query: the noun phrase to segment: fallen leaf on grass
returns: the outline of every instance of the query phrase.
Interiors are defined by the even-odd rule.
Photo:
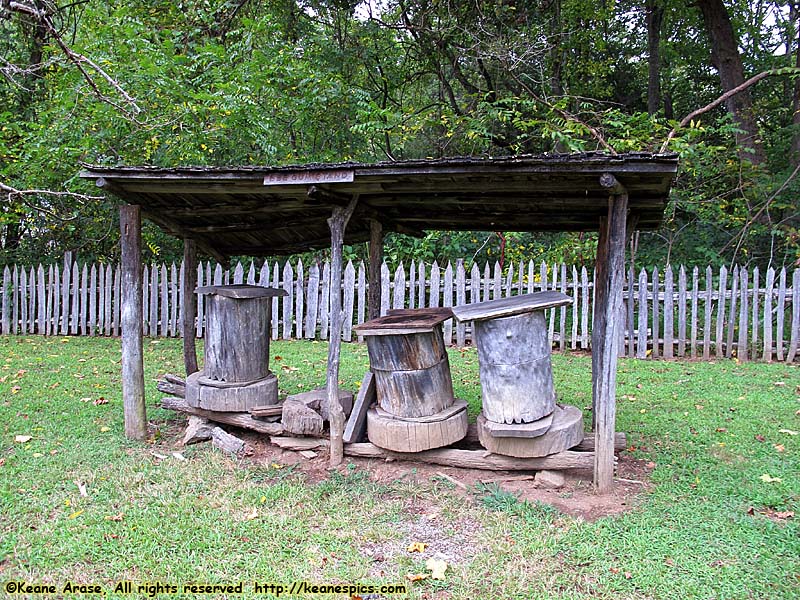
[[[786,385],[785,382],[781,381],[776,381],[778,382],[774,382],[773,385],[778,386],[784,386]]]
[[[185,461],[187,460],[185,456],[180,453],[180,452],[175,451],[171,453],[173,457],[180,461]]]
[[[124,517],[123,513],[119,513],[116,515],[109,515],[105,516],[105,520],[117,522],[122,521]]]
[[[428,574],[424,574],[420,573],[414,574],[409,573],[405,575],[405,576],[408,581],[414,582],[424,580],[428,578],[429,576]]]
[[[20,443],[26,443],[32,439],[32,436],[28,435],[16,435],[15,438],[15,442]]]
[[[787,429],[781,429],[780,428],[779,433],[782,433],[787,434],[793,436],[797,436],[799,432]]]
[[[784,520],[794,518],[795,514],[794,511],[780,511],[774,513],[776,518]]]
[[[434,579],[438,579],[442,580],[445,578],[444,574],[448,567],[448,565],[446,561],[439,559],[431,558],[426,561],[426,568],[432,571],[431,576]]]
[[[764,442],[766,438],[762,435],[760,434],[758,434],[754,436],[755,439],[760,442]]]
[[[108,426],[104,426],[100,428],[101,433],[102,432],[106,432],[110,431],[110,428]]]
[[[5,458],[0,458],[0,467],[4,466],[5,462]]]
[[[718,428],[716,428],[716,432],[724,433],[728,431],[726,428],[720,427]]]
[[[78,487],[79,492],[82,497],[88,497],[88,494],[86,486],[84,483],[77,480],[76,479],[73,483]]]
[[[283,371],[290,372],[295,372],[300,370],[298,369],[300,368],[287,365],[284,365],[281,367]]]
[[[19,386],[13,386],[10,391],[11,391],[12,394],[18,394],[21,389],[21,387]]]
[[[106,404],[108,404],[109,401],[105,398],[101,396],[93,401],[93,404],[96,406]]]
[[[420,542],[413,542],[408,546],[407,551],[410,553],[416,552],[421,553],[425,551],[427,544]]]
[[[759,477],[760,480],[766,483],[771,483],[775,482],[778,483],[782,482],[782,479],[778,477],[773,477],[768,474],[765,473]]]
[[[258,518],[258,511],[256,507],[253,507],[252,511],[246,515],[246,519],[249,520],[254,520]]]
[[[69,515],[70,516],[67,518],[71,520],[76,518],[81,515],[84,511],[85,510],[78,510],[80,511],[73,512],[73,513]]]
[[[774,449],[778,452],[784,452],[785,450],[785,446],[782,444],[774,444]]]

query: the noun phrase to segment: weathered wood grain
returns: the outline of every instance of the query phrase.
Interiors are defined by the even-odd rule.
[[[678,289],[678,356],[682,358],[686,355],[687,329],[687,277],[685,268],[682,264],[679,270]]]
[[[123,294],[122,303],[122,388],[125,435],[131,439],[144,440],[147,436],[147,423],[144,387],[142,326],[142,301],[141,288],[142,284],[141,241],[141,208],[136,205],[121,205],[120,210],[120,230],[122,285]]]
[[[352,411],[346,425],[343,437],[344,443],[348,444],[362,441],[366,434],[366,414],[370,407],[377,399],[375,381],[372,373],[369,370],[364,376],[353,406]]]
[[[184,238],[184,264],[182,286],[184,291],[183,298],[182,323],[182,339],[184,359],[184,368],[187,376],[198,371],[198,367],[195,336],[195,322],[197,318],[197,303],[194,291],[197,286],[197,262],[196,243],[191,238]]]
[[[344,271],[343,306],[342,325],[343,339],[348,342],[352,340],[354,308],[354,300],[355,270],[352,261],[348,261]]]
[[[573,406],[563,406],[555,409],[551,426],[545,434],[535,437],[495,437],[487,425],[486,417],[482,414],[478,416],[477,425],[480,443],[488,450],[493,453],[516,457],[539,457],[554,454],[568,449],[577,445],[583,439],[583,422],[581,410]]]
[[[715,355],[718,359],[724,357],[723,344],[723,338],[725,319],[725,308],[727,288],[727,276],[728,274],[726,266],[722,265],[719,273],[718,296],[716,319]]]
[[[323,428],[323,419],[320,414],[305,404],[294,400],[286,400],[283,404],[281,419],[281,424],[285,432],[290,434],[302,436],[318,436],[322,434]]]
[[[741,361],[747,361],[749,356],[748,347],[748,321],[749,317],[748,302],[748,271],[742,267],[740,274],[741,283],[740,288],[739,316],[737,352],[737,359]]]
[[[189,406],[185,399],[170,396],[161,398],[161,408],[204,417],[211,421],[235,426],[255,431],[269,435],[281,435],[283,432],[283,427],[278,423],[271,423],[253,418],[249,413],[232,413],[211,411]]]
[[[536,421],[551,413],[555,406],[555,393],[545,318],[542,309],[497,319],[474,321],[473,328],[478,355],[483,410],[488,420],[500,423],[522,423]]]
[[[595,318],[592,336],[592,374],[593,392],[592,396],[593,416],[597,440],[594,458],[594,484],[598,493],[603,494],[610,492],[613,486],[614,440],[616,413],[616,386],[618,338],[616,334],[622,301],[622,290],[624,283],[624,259],[626,236],[626,221],[628,209],[628,195],[621,194],[609,197],[608,217],[601,227],[598,243],[597,280]]]
[[[294,287],[295,306],[294,319],[295,330],[294,339],[303,339],[304,306],[304,266],[300,258],[297,263],[296,272],[296,279]]]
[[[467,417],[466,402],[459,400],[454,401],[461,409],[441,420],[433,421],[410,421],[393,418],[380,413],[375,409],[367,410],[367,434],[370,442],[381,448],[399,452],[417,452],[446,446],[463,438],[466,434],[468,421]]]
[[[773,317],[772,313],[773,303],[773,294],[775,271],[771,266],[767,271],[766,276],[764,293],[763,324],[763,352],[762,359],[767,362],[772,362],[773,356]]]
[[[674,279],[671,265],[666,266],[664,273],[664,284],[665,288],[664,303],[664,330],[663,334],[664,338],[663,356],[667,359],[672,359],[674,354]]]
[[[513,316],[538,310],[570,304],[573,300],[568,296],[556,291],[547,291],[510,297],[457,307],[453,307],[453,314],[459,320],[463,321],[482,320]]]

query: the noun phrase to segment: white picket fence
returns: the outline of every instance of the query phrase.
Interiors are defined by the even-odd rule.
[[[800,270],[769,269],[762,275],[758,268],[706,269],[667,268],[629,272],[624,292],[624,329],[620,355],[639,358],[656,357],[727,358],[796,361],[800,331]],[[400,264],[392,274],[385,262],[382,266],[382,315],[391,308],[454,306],[535,291],[557,290],[573,298],[573,305],[546,311],[550,338],[556,350],[590,350],[593,303],[594,273],[574,266],[524,263],[466,268],[460,259],[455,266],[411,262],[409,269]],[[1,326],[2,334],[80,335],[119,336],[120,308],[120,271],[115,265],[66,263],[63,269],[59,265],[3,268]],[[238,264],[231,270],[203,262],[197,268],[198,285],[246,283],[283,288],[288,295],[272,299],[272,339],[327,339],[329,330],[329,264],[306,266],[300,261],[245,266]],[[145,265],[143,276],[143,328],[146,336],[176,337],[181,335],[182,265]],[[354,340],[353,325],[364,322],[367,310],[367,286],[365,265],[346,264],[343,283],[344,341]],[[445,342],[463,347],[470,338],[471,327],[449,320],[444,325]],[[198,297],[197,337],[202,337],[204,324],[204,298]]]

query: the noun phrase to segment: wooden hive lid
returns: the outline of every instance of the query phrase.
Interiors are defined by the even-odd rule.
[[[287,290],[246,284],[233,284],[231,285],[216,285],[199,287],[195,289],[195,293],[200,294],[217,295],[237,299],[249,299],[280,296],[287,296]]]
[[[453,311],[447,307],[439,308],[407,309],[390,310],[385,316],[370,320],[354,328],[360,335],[396,335],[431,332],[441,323],[453,317]]]
[[[526,294],[466,305],[453,307],[452,311],[456,319],[463,321],[483,320],[517,315],[538,310],[572,304],[572,298],[559,292],[547,291]]]

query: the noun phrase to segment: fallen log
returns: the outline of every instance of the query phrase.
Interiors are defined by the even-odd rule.
[[[271,423],[255,419],[248,413],[230,413],[211,411],[189,406],[184,399],[172,397],[164,397],[161,401],[161,408],[204,417],[214,422],[237,426],[242,428],[251,430],[269,435],[281,435],[283,428],[281,424],[277,423]]]
[[[183,442],[183,446],[210,440],[212,436],[213,427],[206,418],[195,415],[189,415],[187,427],[184,435]]]
[[[344,455],[365,458],[379,458],[436,464],[455,467],[488,470],[540,470],[589,469],[593,468],[594,452],[585,452],[563,451],[549,456],[533,458],[517,458],[488,453],[484,450],[436,449],[413,453],[403,453],[384,450],[371,443],[344,444]],[[292,450],[305,450],[310,448],[306,439],[285,438],[270,438],[282,448]],[[315,440],[314,448],[330,446],[328,440]]]
[[[299,401],[287,399],[283,404],[281,422],[285,432],[296,435],[303,436],[307,435],[314,436],[318,436],[322,434],[324,424],[322,416],[317,412],[305,404]]]
[[[212,444],[221,450],[232,454],[237,457],[239,457],[244,453],[246,446],[245,442],[239,438],[233,435],[228,433],[219,427],[214,427],[212,431]]]
[[[165,374],[162,379],[158,380],[157,385],[157,389],[161,392],[182,398],[185,398],[186,391],[185,390],[185,380],[172,374]]]

